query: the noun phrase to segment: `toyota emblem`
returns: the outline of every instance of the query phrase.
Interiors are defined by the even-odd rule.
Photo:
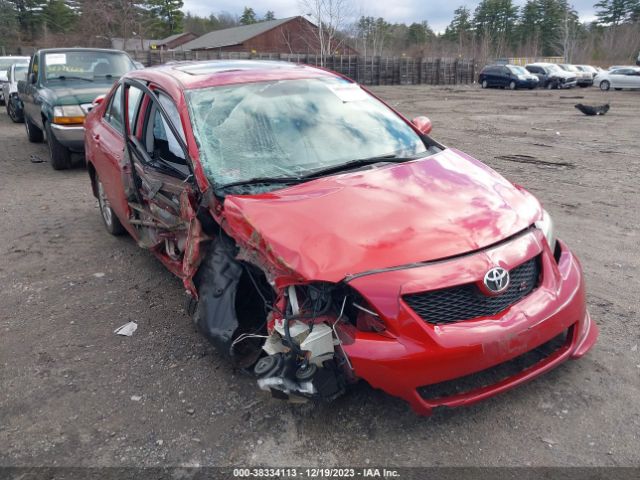
[[[484,277],[484,283],[488,290],[494,293],[500,293],[507,289],[509,285],[510,279],[509,272],[505,269],[501,267],[494,267],[487,272]]]

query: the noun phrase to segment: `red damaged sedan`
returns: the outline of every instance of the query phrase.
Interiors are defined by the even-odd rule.
[[[590,350],[599,332],[587,311],[580,263],[565,244],[555,237],[552,219],[531,194],[464,153],[442,145],[430,137],[431,123],[425,116],[410,121],[351,80],[321,69],[281,62],[219,61],[181,63],[125,74],[104,99],[97,99],[86,121],[86,156],[92,185],[107,230],[115,235],[127,232],[143,247],[152,251],[169,270],[181,278],[191,298],[189,311],[197,328],[239,367],[253,370],[260,388],[281,399],[331,401],[359,379],[407,401],[418,414],[430,414],[435,407],[466,405],[512,388]]]

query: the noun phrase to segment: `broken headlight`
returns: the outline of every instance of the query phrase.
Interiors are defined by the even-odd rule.
[[[554,252],[556,247],[556,241],[555,230],[552,218],[546,210],[543,210],[542,218],[536,222],[535,221],[535,226],[542,231],[546,239],[551,251]]]

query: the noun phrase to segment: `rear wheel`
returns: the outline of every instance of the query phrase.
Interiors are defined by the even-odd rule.
[[[44,139],[43,131],[30,121],[29,118],[25,116],[25,126],[27,134],[28,140],[33,143],[41,143]]]
[[[96,182],[99,206],[104,225],[109,233],[115,236],[119,236],[125,233],[125,230],[115,213],[110,206],[110,203],[100,179],[96,174],[95,182]]]
[[[45,123],[45,127],[47,136],[47,141],[49,148],[51,165],[54,170],[61,170],[70,168],[71,164],[71,154],[69,150],[57,140],[53,134],[52,129],[49,123]]]
[[[515,81],[511,81],[509,84],[509,89],[511,90],[515,90],[517,87],[517,85]]]
[[[609,81],[605,80],[600,83],[600,88],[602,91],[606,91],[610,90],[611,86]]]

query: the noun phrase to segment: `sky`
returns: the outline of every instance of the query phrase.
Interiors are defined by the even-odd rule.
[[[436,32],[444,31],[453,16],[453,12],[458,6],[465,5],[473,11],[480,1],[460,0],[434,1],[430,0],[393,0],[391,9],[384,1],[353,0],[354,17],[367,16],[384,17],[388,22],[411,23],[426,20]],[[184,0],[184,10],[203,16],[225,12],[235,15],[240,15],[245,5],[253,8],[260,17],[270,10],[274,11],[276,18],[283,18],[306,13],[302,7],[299,0],[246,0],[242,1],[234,0]],[[569,2],[577,10],[582,20],[587,21],[593,20],[594,16],[593,6],[598,0],[574,0]],[[526,0],[514,0],[514,4],[523,5]]]

